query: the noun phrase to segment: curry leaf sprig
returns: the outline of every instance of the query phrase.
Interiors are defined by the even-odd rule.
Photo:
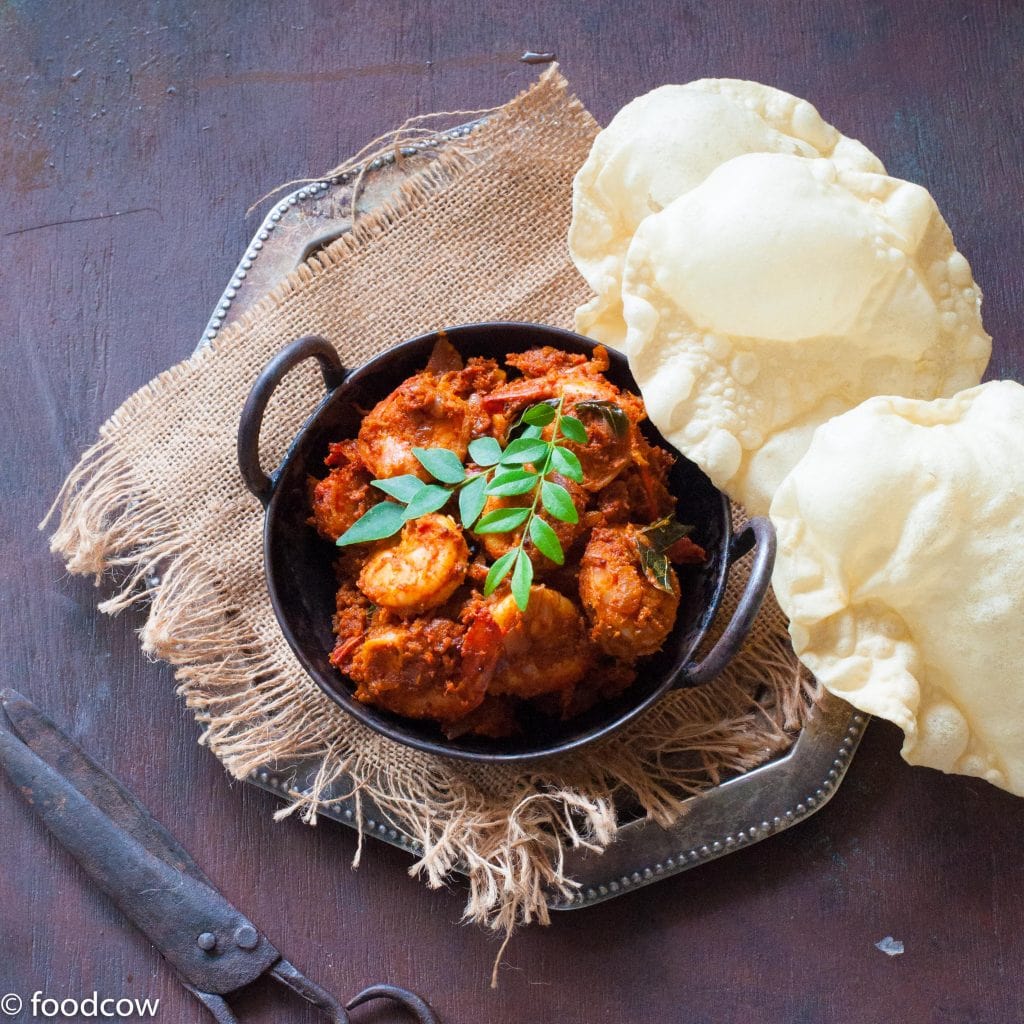
[[[428,483],[411,474],[370,481],[393,500],[376,503],[338,539],[337,544],[342,546],[384,539],[398,532],[405,523],[441,509],[457,494],[461,526],[479,535],[521,532],[517,544],[494,562],[487,575],[483,592],[489,596],[511,572],[511,591],[519,609],[526,609],[534,572],[526,544],[528,538],[540,553],[560,566],[566,557],[556,531],[538,512],[542,507],[555,521],[578,523],[578,513],[569,491],[551,477],[554,473],[578,483],[583,481],[583,469],[577,456],[564,442],[585,445],[589,437],[580,419],[563,413],[563,399],[529,406],[511,429],[524,428],[504,449],[493,436],[478,437],[468,445],[469,456],[480,469],[470,473],[456,453],[444,448],[413,448],[413,455],[436,482]],[[521,497],[530,504],[503,506],[482,514],[489,498]],[[550,441],[543,437],[544,427],[552,426]]]

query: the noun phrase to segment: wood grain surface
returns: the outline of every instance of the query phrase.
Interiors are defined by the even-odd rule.
[[[0,639],[3,682],[23,690],[136,791],[222,888],[294,962],[341,997],[374,980],[392,980],[426,994],[447,1023],[623,1021],[1006,1024],[1024,1019],[1023,802],[984,784],[902,764],[898,730],[873,723],[842,790],[821,813],[784,835],[655,886],[517,935],[494,993],[487,986],[496,939],[460,922],[463,888],[431,892],[407,875],[404,854],[371,841],[353,872],[354,835],[339,826],[272,823],[273,797],[231,781],[204,748],[167,667],[145,661],[135,641],[139,617],[101,617],[91,582],[66,576],[35,528],[64,475],[122,398],[192,349],[255,224],[245,207],[279,182],[324,169],[412,113],[500,104],[538,73],[517,60],[523,50],[556,51],[575,90],[602,122],[633,96],[662,83],[709,76],[752,77],[810,98],[827,118],[877,151],[891,171],[930,188],[985,290],[985,322],[996,340],[990,375],[1024,378],[1022,266],[1024,8],[1009,2],[589,2],[532,0],[496,5],[473,2],[142,2],[10,0],[0,6],[0,136],[3,191],[0,408],[4,437]],[[156,1020],[188,1024],[208,1019],[157,954],[87,882],[4,780],[0,790],[0,992],[154,997],[162,1001]],[[294,1000],[261,985],[235,1003],[243,1020],[318,1020]],[[903,956],[885,957],[873,944],[889,934],[906,943]],[[381,1011],[359,1010],[358,1021],[393,1019]]]

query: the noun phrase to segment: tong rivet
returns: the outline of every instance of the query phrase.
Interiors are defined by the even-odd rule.
[[[250,925],[242,925],[235,930],[234,935],[234,940],[239,947],[246,950],[251,950],[257,946],[259,939],[256,929]]]
[[[216,935],[210,932],[202,932],[197,939],[197,945],[203,950],[209,952],[215,949],[217,940]]]

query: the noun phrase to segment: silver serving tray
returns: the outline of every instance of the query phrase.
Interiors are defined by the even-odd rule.
[[[619,826],[615,842],[602,853],[570,851],[565,858],[565,874],[579,884],[570,900],[552,896],[549,907],[563,911],[594,904],[692,868],[783,831],[822,808],[838,788],[869,719],[843,701],[826,693],[811,711],[804,728],[786,754],[686,800],[678,823],[666,829],[644,819],[629,820]],[[308,183],[277,202],[264,219],[219,300],[196,350],[206,347],[226,324],[239,318],[301,262],[351,229],[351,191],[360,174],[357,215],[365,214],[390,199],[405,179],[423,169],[447,143],[470,134],[483,119],[423,138],[335,177]],[[423,846],[405,834],[363,794],[359,811],[352,796],[353,781],[344,775],[323,792],[319,813],[419,856]],[[310,793],[320,764],[309,760],[254,771],[247,781],[288,801]]]

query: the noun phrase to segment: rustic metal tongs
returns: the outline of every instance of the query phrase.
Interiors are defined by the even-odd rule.
[[[287,961],[247,918],[218,893],[187,852],[120,783],[85,754],[25,698],[10,689],[0,693],[6,724],[0,715],[0,764],[53,834],[173,966],[185,986],[209,1009],[219,1024],[236,1024],[236,1019],[223,997],[268,974],[326,1013],[335,1024],[349,1024],[348,1010],[378,997],[397,1001],[424,1024],[439,1024],[434,1012],[420,996],[387,983],[367,987],[344,1007]]]

